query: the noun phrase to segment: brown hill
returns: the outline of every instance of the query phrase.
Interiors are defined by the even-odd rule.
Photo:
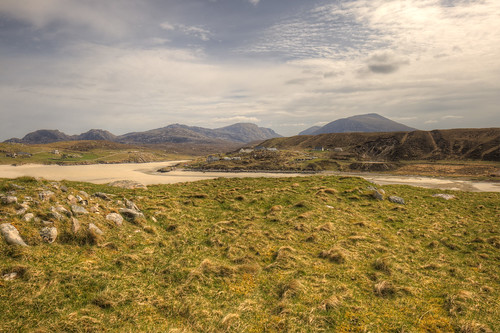
[[[275,147],[281,149],[312,149],[316,147],[323,147],[327,149],[342,148],[344,153],[349,153],[361,159],[382,160],[394,161],[399,160],[430,160],[461,159],[500,161],[500,128],[487,128],[483,129],[460,129],[383,133],[334,133],[311,136],[297,136],[286,138],[276,138],[264,141],[261,145],[265,147]]]

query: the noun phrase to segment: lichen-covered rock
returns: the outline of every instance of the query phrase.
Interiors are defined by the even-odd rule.
[[[12,224],[8,223],[5,223],[0,225],[0,231],[6,242],[10,245],[15,245],[28,246],[21,237],[18,231]]]
[[[72,211],[74,215],[85,215],[90,213],[83,207],[78,205],[77,205],[71,205],[71,211]]]
[[[22,220],[26,222],[29,222],[36,216],[32,213],[28,213],[24,215],[22,219]]]
[[[48,243],[52,243],[56,240],[58,233],[57,228],[53,227],[45,227],[40,230],[40,235],[43,240],[44,241]]]
[[[436,194],[432,195],[432,197],[436,197],[441,198],[446,200],[450,200],[456,198],[455,195],[445,194]]]
[[[78,219],[77,219],[73,217],[71,220],[72,221],[71,228],[72,233],[75,234],[80,230],[80,226],[81,227],[79,222]]]
[[[134,211],[140,212],[140,210],[135,203],[127,199],[125,199],[125,206],[129,209],[136,210]]]
[[[383,201],[384,199],[384,195],[381,190],[374,190],[372,194],[373,197],[378,200]]]
[[[1,200],[3,204],[12,204],[17,203],[18,199],[17,197],[13,196],[4,196],[6,197],[2,197]]]
[[[89,231],[90,231],[94,233],[99,235],[103,235],[104,233],[103,231],[94,224],[93,223],[89,223],[88,227]]]
[[[47,190],[45,191],[39,192],[38,197],[39,195],[39,199],[43,201],[47,201],[51,199],[50,198],[54,196],[55,194],[54,192]]]
[[[120,214],[116,213],[111,213],[106,216],[106,219],[111,221],[115,223],[115,225],[120,226],[122,226],[123,222],[123,218]]]
[[[124,217],[130,220],[135,221],[141,218],[144,218],[144,214],[135,210],[126,208],[120,208],[119,211],[120,214]]]
[[[391,202],[404,205],[405,203],[404,199],[400,197],[396,196],[389,196],[388,200]]]

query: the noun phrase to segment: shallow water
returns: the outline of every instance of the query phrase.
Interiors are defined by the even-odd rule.
[[[286,177],[309,176],[311,174],[288,173],[238,172],[204,172],[175,170],[167,173],[159,173],[155,171],[161,168],[177,164],[184,161],[171,161],[167,162],[161,162],[138,164],[107,164],[67,166],[51,165],[38,165],[32,164],[16,166],[8,165],[0,165],[0,178],[13,178],[25,176],[39,177],[52,180],[62,180],[79,181],[102,184],[124,179],[136,181],[146,185],[157,184],[168,184],[226,177],[236,178],[253,177]],[[336,175],[344,175],[361,177],[380,185],[393,184],[400,184],[430,188],[456,190],[480,192],[500,192],[500,183],[428,177],[410,176],[400,176],[380,175],[368,173],[332,173]]]

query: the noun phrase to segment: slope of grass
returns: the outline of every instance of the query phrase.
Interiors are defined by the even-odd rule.
[[[27,178],[0,181],[0,194],[14,191],[20,202],[34,198],[28,211],[36,214],[41,221],[24,222],[16,212],[16,204],[0,205],[0,223],[14,224],[30,247],[9,246],[0,240],[0,267],[2,275],[17,271],[17,278],[9,281],[0,278],[0,331],[75,332],[107,331],[198,332],[499,332],[500,328],[498,300],[500,295],[500,238],[499,234],[500,194],[452,192],[457,198],[448,201],[431,196],[438,191],[402,186],[383,186],[387,194],[404,197],[406,205],[374,200],[368,187],[372,184],[358,178],[313,176],[304,178],[260,179],[221,179],[172,185],[150,186],[148,190],[124,190],[101,185],[70,182],[55,183]],[[77,217],[82,229],[74,235],[69,218],[55,219],[49,214],[50,207],[60,204],[69,210],[68,195],[79,195],[82,190],[88,193],[105,192],[111,197],[110,201],[90,196],[87,208],[95,207],[100,211]],[[147,218],[118,227],[104,217],[123,207],[125,199],[133,200]],[[54,244],[43,243],[38,233],[44,220],[52,220],[60,232]],[[49,201],[39,201],[38,192],[45,189],[56,193]],[[102,237],[86,231],[89,223],[94,223],[105,232]],[[69,188],[68,192],[61,191],[61,183]]]

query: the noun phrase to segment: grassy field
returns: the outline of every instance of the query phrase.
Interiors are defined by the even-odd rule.
[[[161,149],[148,148],[103,141],[69,141],[48,144],[30,145],[11,143],[0,143],[0,164],[25,164],[29,163],[40,164],[59,164],[63,165],[80,164],[121,163],[137,163],[185,159],[190,157],[182,154],[170,153]],[[18,154],[15,158],[8,156],[14,153]],[[31,156],[24,155],[21,153],[29,153]]]
[[[406,205],[373,199],[368,182],[355,177],[312,176],[301,178],[264,179],[221,179],[172,185],[151,186],[146,190],[128,190],[86,183],[64,182],[56,183],[28,178],[0,181],[0,193],[15,195],[20,203],[27,201],[30,211],[39,218],[26,223],[16,212],[21,207],[15,204],[0,204],[0,223],[12,223],[30,247],[10,246],[0,240],[0,318],[0,331],[69,332],[115,331],[186,332],[500,332],[500,234],[500,193],[447,192],[402,186],[384,186],[385,194],[404,197]],[[51,207],[62,206],[70,210],[69,195],[82,197],[90,214],[76,216],[82,228],[75,233],[71,230],[72,219],[51,214]],[[104,217],[127,204],[125,199],[132,200],[146,217],[124,222],[120,228]],[[45,221],[52,221],[60,232],[53,244],[44,243],[38,234]],[[41,201],[37,194],[45,189],[55,193],[48,201]],[[450,200],[433,197],[437,193],[453,193],[457,198]],[[97,225],[105,234],[100,235],[88,230],[89,222]],[[107,193],[111,201],[91,195],[97,192]],[[17,273],[16,279],[6,280],[6,275]]]

